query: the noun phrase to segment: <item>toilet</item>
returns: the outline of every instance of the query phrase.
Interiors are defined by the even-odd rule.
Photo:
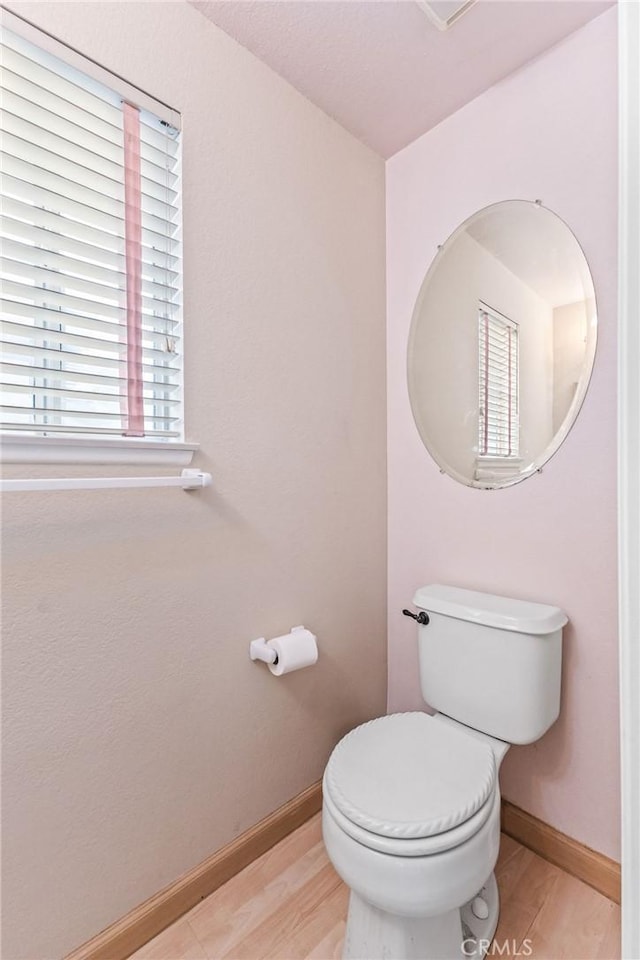
[[[323,777],[323,837],[330,860],[351,891],[343,957],[362,960],[478,960],[486,953],[498,923],[499,901],[494,873],[500,838],[500,793],[498,779],[500,764],[510,745],[536,742],[557,719],[560,707],[562,630],[568,619],[560,608],[441,585],[429,585],[416,592],[420,684],[424,699],[437,713],[409,712],[380,717],[355,728],[335,746]]]

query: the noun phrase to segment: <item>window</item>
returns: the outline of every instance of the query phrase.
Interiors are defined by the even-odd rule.
[[[54,41],[45,36],[47,49],[5,29],[2,44],[2,90],[3,112],[1,259],[2,311],[2,356],[0,426],[4,432],[34,436],[119,437],[177,441],[183,438],[182,403],[180,144],[178,115],[73,52],[62,47],[64,60],[50,53]]]
[[[479,309],[479,457],[517,457],[519,452],[518,356],[518,325],[480,301]]]

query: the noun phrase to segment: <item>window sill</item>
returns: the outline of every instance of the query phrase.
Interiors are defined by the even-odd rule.
[[[0,438],[0,456],[3,463],[28,464],[103,464],[189,466],[199,447],[198,443],[168,442],[139,439],[113,439],[48,436],[34,436],[2,434]]]
[[[474,480],[481,482],[499,481],[517,475],[521,472],[523,461],[522,457],[507,457],[477,456],[474,474]]]
[[[523,463],[523,459],[518,456],[503,456],[499,457],[495,456],[477,456],[476,461],[477,465],[485,467],[500,467],[502,466],[508,468],[519,465]]]

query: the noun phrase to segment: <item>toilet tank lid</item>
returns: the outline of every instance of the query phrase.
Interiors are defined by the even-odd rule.
[[[558,607],[483,593],[449,586],[435,584],[422,587],[416,591],[413,602],[415,606],[425,611],[439,614],[500,629],[529,634],[549,634],[563,627],[568,621],[566,614]]]

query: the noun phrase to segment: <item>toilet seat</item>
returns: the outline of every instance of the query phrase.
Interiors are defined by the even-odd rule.
[[[499,818],[500,794],[495,790],[480,810],[460,826],[440,834],[424,838],[410,839],[396,839],[372,833],[353,823],[337,809],[323,781],[324,801],[325,809],[343,832],[359,843],[372,850],[398,857],[423,857],[448,851],[470,839],[481,829],[494,810]]]
[[[400,856],[421,856],[453,848],[475,834],[486,821],[495,805],[497,780],[495,756],[489,745],[423,713],[415,712],[382,717],[357,727],[335,747],[326,769],[323,784],[327,809],[342,829],[359,842],[373,849]]]

